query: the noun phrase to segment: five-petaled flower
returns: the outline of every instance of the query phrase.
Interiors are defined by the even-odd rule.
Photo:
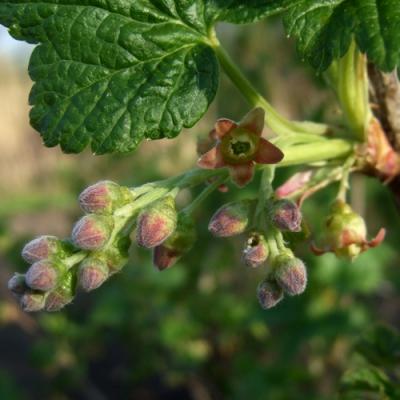
[[[224,118],[217,121],[215,127],[210,133],[210,137],[216,140],[215,146],[210,150],[201,156],[198,161],[198,167],[206,169],[213,169],[225,167],[229,168],[232,180],[240,187],[244,186],[253,179],[255,163],[266,164],[275,164],[279,162],[283,159],[284,155],[278,148],[267,140],[261,137],[264,126],[265,114],[264,110],[260,108],[256,108],[251,111],[238,123]]]

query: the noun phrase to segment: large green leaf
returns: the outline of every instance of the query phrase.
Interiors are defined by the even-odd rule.
[[[29,73],[35,83],[30,96],[32,126],[40,132],[47,147],[59,144],[65,152],[81,152],[90,142],[93,151],[98,154],[110,152],[126,152],[135,148],[143,138],[155,139],[176,136],[183,128],[193,126],[206,111],[214,97],[218,86],[218,64],[207,35],[215,21],[226,20],[238,23],[251,21],[278,10],[274,1],[249,0],[248,4],[235,0],[228,1],[214,0],[7,0],[0,0],[0,22],[10,28],[10,32],[15,38],[38,44],[30,60]]]
[[[369,59],[382,69],[388,71],[393,69],[400,62],[400,1],[396,0],[298,0],[291,3],[283,17],[287,32],[296,38],[298,49],[302,56],[308,60],[312,66],[321,71],[325,70],[335,58],[343,56],[347,50],[354,34],[358,45],[362,51],[367,53]]]

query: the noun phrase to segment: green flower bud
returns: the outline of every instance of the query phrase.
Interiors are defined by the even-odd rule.
[[[128,237],[120,237],[113,245],[108,248],[106,252],[103,253],[103,256],[109,270],[109,274],[111,275],[118,272],[128,263],[129,257],[129,249],[131,245],[131,239]]]
[[[49,260],[41,260],[31,265],[31,266],[26,273],[25,280],[27,285],[32,289],[45,292],[53,289],[57,284],[59,276],[59,266],[53,262]]]
[[[80,206],[86,213],[105,214],[112,214],[116,208],[123,206],[132,197],[128,189],[120,186],[112,181],[101,181],[88,187],[80,194],[79,199]]]
[[[55,289],[51,293],[46,294],[45,301],[44,309],[49,312],[55,312],[60,310],[67,305],[71,303],[75,295],[76,279],[75,275],[72,271],[67,271],[62,278],[62,283]]]
[[[25,274],[15,273],[10,279],[8,282],[8,288],[14,295],[19,296],[23,295],[27,290],[28,288],[25,281]]]
[[[74,226],[71,237],[74,244],[78,247],[84,250],[97,250],[103,248],[110,238],[112,233],[114,223],[112,217],[90,214],[81,218]]]
[[[25,245],[22,251],[22,256],[24,260],[31,264],[35,263],[35,262],[55,256],[62,256],[64,252],[63,249],[62,243],[57,237],[53,236],[40,236]]]
[[[269,278],[267,278],[258,285],[257,292],[257,296],[260,304],[263,309],[268,309],[272,308],[278,304],[282,300],[284,296],[282,288],[273,280]]]
[[[79,285],[84,291],[88,292],[98,288],[106,281],[109,275],[109,271],[106,262],[96,257],[89,257],[84,260],[81,264],[79,268],[78,275],[78,279]]]
[[[307,284],[307,273],[306,268],[302,260],[295,258],[292,254],[288,253],[286,254],[284,253],[275,258],[273,262],[274,274],[275,279],[278,284],[287,294],[291,296],[298,295],[304,292]]]
[[[385,230],[381,229],[378,233],[375,238],[369,241],[367,239],[367,228],[364,219],[352,210],[350,206],[342,201],[337,201],[332,205],[331,212],[326,221],[326,247],[321,249],[312,244],[312,249],[318,256],[328,251],[332,251],[339,257],[352,260],[362,252],[370,248],[375,247],[383,241],[385,234]]]
[[[175,264],[180,257],[191,249],[196,239],[196,233],[194,221],[189,215],[182,213],[178,214],[178,222],[177,227],[173,234],[163,243],[160,245],[155,247],[153,251],[153,264],[161,271],[170,267]]]
[[[245,231],[248,225],[250,210],[250,201],[241,201],[239,202],[232,202],[222,206],[212,217],[209,223],[208,229],[214,236],[221,237],[227,237],[237,235]]]
[[[259,266],[264,263],[267,259],[269,254],[269,250],[268,245],[263,235],[257,232],[255,232],[250,235],[248,239],[247,244],[243,252],[243,260],[247,267],[255,268]]]
[[[285,231],[298,232],[301,230],[302,216],[300,209],[296,203],[290,200],[286,199],[282,199],[274,202],[271,212],[271,220],[275,227],[280,230]]]
[[[45,295],[42,293],[38,293],[29,291],[22,295],[22,296],[20,300],[20,304],[22,308],[25,312],[36,312],[40,311],[44,308],[45,300]]]
[[[162,243],[175,231],[177,224],[177,213],[175,207],[175,201],[173,197],[168,196],[151,204],[151,205],[141,212],[138,218],[137,225],[136,239],[138,244],[143,247],[150,248],[154,248]]]

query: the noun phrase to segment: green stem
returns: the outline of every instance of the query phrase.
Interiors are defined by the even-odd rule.
[[[185,213],[189,215],[193,213],[204,201],[207,197],[215,191],[226,179],[225,177],[221,177],[223,178],[219,178],[214,182],[206,187],[189,205],[182,210],[182,213]]]
[[[236,65],[225,50],[220,44],[214,33],[211,35],[210,42],[216,53],[218,59],[225,72],[249,103],[254,107],[262,107],[266,112],[266,121],[272,130],[278,135],[301,134],[325,134],[328,130],[328,126],[324,124],[320,124],[312,122],[303,122],[291,121],[280,115],[266,99],[261,96]]]

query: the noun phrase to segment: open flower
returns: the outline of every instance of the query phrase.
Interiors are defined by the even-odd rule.
[[[265,113],[263,109],[259,108],[255,108],[246,115],[240,123],[237,123],[228,119],[219,119],[216,124],[214,129],[210,134],[210,138],[215,138],[216,142],[215,146],[201,156],[198,162],[198,167],[206,169],[212,169],[228,167],[233,181],[240,187],[245,185],[251,181],[253,177],[255,163],[266,164],[275,164],[281,161],[285,155],[275,146],[261,136],[264,127]]]
[[[380,229],[377,235],[371,240],[367,241],[367,230],[365,222],[363,218],[352,210],[350,206],[339,200],[332,205],[331,213],[326,220],[326,247],[320,248],[313,243],[311,247],[313,252],[317,255],[321,255],[327,252],[334,252],[338,257],[345,258],[352,260],[356,258],[360,253],[377,246],[384,240],[385,234],[385,229]]]

